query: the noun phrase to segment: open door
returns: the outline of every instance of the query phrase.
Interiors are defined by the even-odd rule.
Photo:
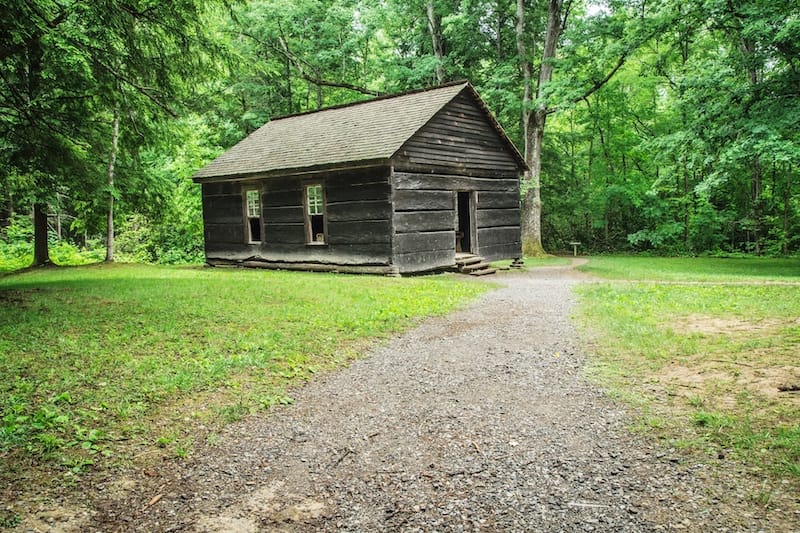
[[[469,191],[458,191],[456,195],[457,224],[456,231],[456,252],[469,253],[475,253],[474,220],[474,193]]]

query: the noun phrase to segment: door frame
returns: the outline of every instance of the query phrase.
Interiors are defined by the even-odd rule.
[[[455,200],[455,231],[456,235],[455,244],[455,248],[457,252],[477,254],[477,230],[476,225],[477,211],[476,207],[477,203],[477,191],[463,190],[454,190]],[[467,236],[467,249],[464,249],[463,242],[459,236],[462,233]],[[465,225],[462,219],[462,212],[466,212],[467,220]],[[467,205],[463,206],[465,200]]]

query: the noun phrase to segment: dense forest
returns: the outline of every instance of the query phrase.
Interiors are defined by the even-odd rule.
[[[523,178],[523,228],[526,253],[565,251],[568,241],[582,241],[584,251],[674,254],[751,254],[788,255],[800,253],[800,9],[796,0],[598,0],[243,0],[231,2],[126,0],[13,0],[0,11],[0,256],[46,264],[53,254],[76,254],[79,249],[94,250],[95,257],[173,263],[203,260],[199,188],[189,180],[192,173],[271,118],[462,79],[469,79],[529,162],[530,169]]]

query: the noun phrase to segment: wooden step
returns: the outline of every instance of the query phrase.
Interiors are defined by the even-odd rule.
[[[462,272],[471,272],[485,269],[490,267],[489,264],[482,261],[466,265],[461,268]]]
[[[455,261],[455,270],[465,274],[480,276],[496,273],[496,269],[491,268],[489,264],[485,262],[483,258],[477,255],[468,253],[459,253],[456,254]]]
[[[482,276],[486,275],[495,274],[498,270],[494,268],[485,268],[480,270],[476,270],[469,272],[469,275],[478,276]]]
[[[457,256],[455,261],[458,266],[464,266],[478,263],[482,262],[482,258],[479,256],[469,254],[471,255],[465,255]]]

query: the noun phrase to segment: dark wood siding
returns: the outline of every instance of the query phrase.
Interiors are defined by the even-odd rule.
[[[431,120],[405,143],[392,159],[396,169],[420,172],[433,171],[458,174],[468,176],[501,176],[516,177],[519,172],[518,162],[508,147],[469,93],[463,91],[434,116]]]
[[[349,246],[358,246],[373,250],[371,262],[375,263],[375,256],[381,255],[380,262],[388,264],[391,260],[391,216],[389,168],[381,168],[342,173],[331,174],[324,182],[326,204],[325,210],[331,259],[334,263],[342,253],[349,253]]]
[[[256,246],[245,244],[245,224],[242,194],[242,185],[238,183],[212,183],[202,185],[202,200],[206,254],[212,253],[228,244],[236,247],[238,251],[245,254]]]
[[[392,212],[390,198],[389,168],[383,167],[348,171],[329,172],[312,175],[276,177],[264,179],[257,183],[262,189],[262,212],[263,232],[261,245],[243,245],[245,232],[242,210],[241,186],[231,187],[230,183],[204,185],[204,209],[207,204],[212,218],[206,217],[207,258],[236,261],[249,260],[248,265],[263,264],[310,263],[348,265],[388,265],[391,261]],[[304,200],[304,186],[310,183],[322,183],[324,192],[327,241],[325,245],[310,245],[306,243]],[[226,194],[206,195],[206,186],[211,191]]]
[[[455,260],[455,229],[456,225],[455,196],[458,191],[476,191],[474,211],[477,240],[477,253],[488,260],[519,257],[521,252],[518,179],[513,179],[460,176],[443,174],[428,174],[395,172],[393,176],[394,238],[394,259],[401,272],[435,269],[452,265]]]

